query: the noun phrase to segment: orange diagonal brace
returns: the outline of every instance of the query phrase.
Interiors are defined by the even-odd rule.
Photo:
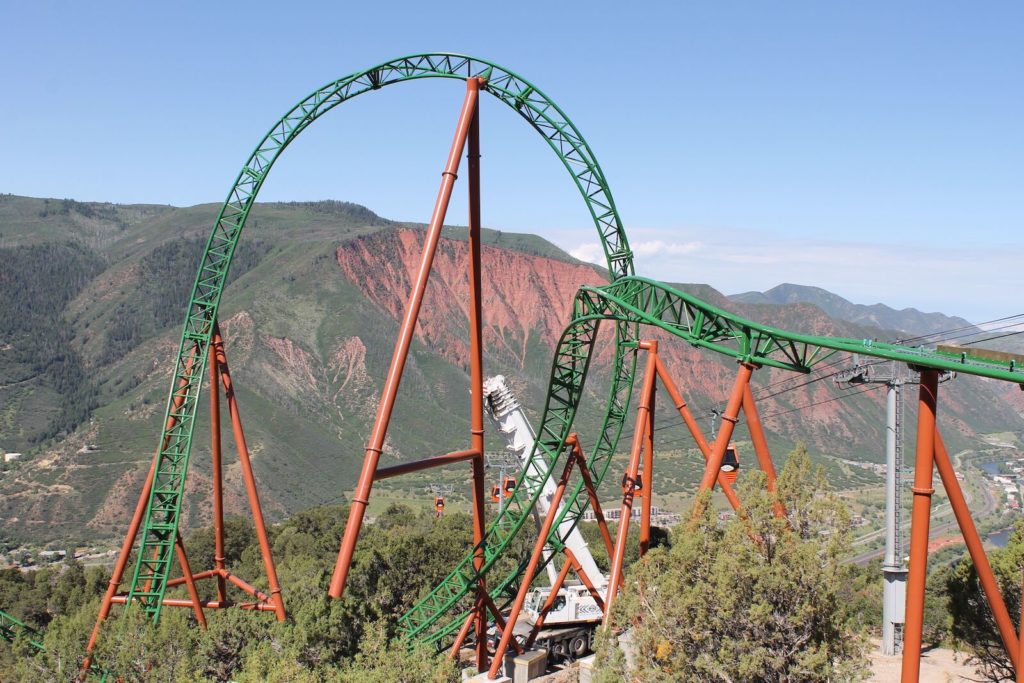
[[[427,231],[417,275],[408,300],[378,406],[368,445],[365,450],[363,465],[353,498],[348,519],[328,592],[332,598],[340,598],[343,592],[380,457],[412,340],[454,184],[461,157],[477,107],[480,83],[475,79],[468,79],[466,94],[458,120],[454,137],[442,176],[442,180]]]
[[[711,449],[697,423],[679,389],[668,372],[659,355],[657,359],[657,369],[658,377],[668,393],[706,462],[711,458]],[[717,482],[734,511],[739,513],[742,506],[731,485],[719,472]]]
[[[614,600],[623,576],[623,566],[628,532],[634,497],[634,485],[639,469],[641,455],[650,412],[656,377],[657,341],[643,341],[638,344],[639,349],[649,351],[645,369],[644,381],[640,393],[630,458],[623,489],[623,498],[614,551],[611,561],[610,574],[605,601],[606,607],[603,623],[606,628],[609,623]]]
[[[921,369],[916,458],[914,475],[910,554],[908,573],[905,623],[901,678],[902,683],[915,683],[919,680],[923,625],[923,619],[927,566],[929,528],[935,451],[938,372],[933,369]]]
[[[936,429],[935,436],[935,463],[974,566],[1008,656],[1015,669],[1019,660],[1019,640],[980,538],[940,433]]]
[[[285,609],[264,519],[238,407],[219,327],[215,322],[213,341],[218,369],[225,395],[235,441],[254,524],[270,592],[270,596],[278,621],[284,621],[286,617]]]

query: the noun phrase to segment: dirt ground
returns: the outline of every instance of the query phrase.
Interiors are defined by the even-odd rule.
[[[965,664],[966,655],[946,649],[936,649],[925,650],[922,657],[920,675],[920,683],[962,683],[975,682],[979,680],[974,668]],[[900,680],[901,656],[885,656],[879,653],[880,642],[874,641],[870,652],[871,668],[871,676],[867,679],[869,683],[892,683]],[[577,667],[573,666],[564,671],[553,673],[535,680],[539,683],[576,683],[578,678]]]
[[[949,650],[936,648],[924,652],[921,659],[920,683],[955,683],[979,680],[973,667],[965,665],[966,655]],[[868,679],[869,683],[889,683],[900,680],[901,656],[884,656],[879,651],[880,643],[875,642],[870,653],[872,676]]]

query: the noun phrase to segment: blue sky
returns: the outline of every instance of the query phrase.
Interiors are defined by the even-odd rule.
[[[559,103],[583,132],[605,171],[637,252],[639,272],[670,281],[706,282],[727,293],[768,288],[785,281],[822,286],[857,302],[940,310],[978,321],[1022,312],[1024,225],[1024,6],[1019,3],[882,2],[692,3],[473,3],[417,4],[121,3],[0,2],[0,60],[6,66],[0,93],[0,191],[35,196],[184,205],[222,200],[249,152],[275,120],[301,97],[329,80],[403,54],[446,50],[484,57],[525,75]],[[285,153],[260,196],[261,200],[342,199],[363,203],[386,217],[424,221],[429,214],[462,93],[457,82],[400,85],[347,103],[317,123]],[[495,100],[483,102],[484,224],[503,230],[540,233],[583,258],[594,254],[595,232],[568,176],[538,136]],[[454,200],[450,222],[464,222],[463,197]]]

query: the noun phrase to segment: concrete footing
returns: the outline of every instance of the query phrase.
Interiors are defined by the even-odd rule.
[[[469,667],[462,670],[462,679],[463,683],[512,683],[512,678],[501,675],[494,679],[487,678],[487,672],[477,672],[475,667]]]
[[[547,650],[542,648],[530,650],[518,655],[513,652],[506,655],[502,674],[494,679],[487,678],[487,672],[477,673],[474,667],[464,669],[462,673],[462,680],[466,683],[526,683],[545,674],[547,662]]]
[[[593,673],[596,659],[596,655],[589,655],[589,656],[578,659],[578,669],[579,683],[593,683]]]

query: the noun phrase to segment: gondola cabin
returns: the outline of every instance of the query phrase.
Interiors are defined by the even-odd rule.
[[[727,447],[720,470],[721,474],[721,478],[731,486],[734,485],[737,478],[740,465],[738,456],[738,452],[734,443],[730,442]]]

